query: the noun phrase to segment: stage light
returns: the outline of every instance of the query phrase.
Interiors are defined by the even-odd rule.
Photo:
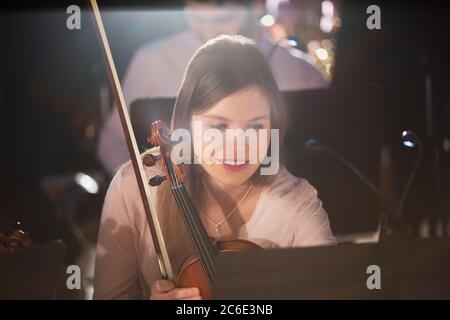
[[[317,56],[320,60],[327,60],[328,58],[328,54],[327,50],[326,50],[323,48],[317,48],[315,52]]]
[[[402,143],[405,147],[412,148],[416,147],[417,143],[417,138],[415,134],[411,131],[410,130],[406,130],[402,132]]]
[[[268,14],[266,14],[260,19],[260,23],[265,27],[272,27],[275,23],[275,19],[272,15]]]
[[[297,41],[293,39],[289,39],[288,41],[288,45],[293,47],[297,47],[298,46],[298,42]]]
[[[86,174],[82,173],[77,173],[75,176],[75,182],[80,186],[87,192],[92,194],[96,194],[98,192],[99,188],[98,183],[90,176]]]

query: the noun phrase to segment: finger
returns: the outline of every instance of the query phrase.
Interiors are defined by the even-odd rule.
[[[175,284],[173,281],[167,280],[157,280],[155,283],[155,289],[156,291],[161,293],[163,292],[167,292],[175,288]]]
[[[198,288],[177,288],[170,291],[171,296],[172,294],[173,299],[177,299],[177,300],[186,298],[190,298],[201,295]]]

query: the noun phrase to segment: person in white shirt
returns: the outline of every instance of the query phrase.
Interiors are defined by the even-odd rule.
[[[204,162],[200,164],[184,164],[184,184],[198,212],[201,222],[209,236],[217,240],[236,239],[248,240],[266,248],[330,245],[336,244],[327,215],[317,195],[317,191],[304,179],[293,176],[282,165],[271,175],[263,175],[261,169],[264,165],[260,158],[254,163],[249,161],[250,148],[247,144],[243,153],[227,152],[229,146],[235,144],[234,138],[224,138],[221,152],[213,152],[205,157],[219,161],[206,162],[204,153],[197,153],[195,144],[189,145],[195,157],[203,157]],[[287,114],[276,82],[267,61],[253,41],[241,36],[221,36],[209,41],[197,51],[188,66],[178,93],[172,117],[172,130],[183,129],[192,135],[192,141],[196,141],[198,132],[192,129],[198,122],[202,123],[203,134],[211,128],[222,134],[227,130],[252,129],[265,133],[275,129],[279,134],[279,140],[271,137],[257,147],[267,159],[269,147],[277,143],[281,145],[284,134]],[[202,299],[199,288],[176,288],[174,282],[161,279],[152,239],[131,162],[121,166],[111,183],[105,199],[97,245],[94,292],[94,299]],[[168,181],[151,189],[156,201],[155,207],[174,270],[178,270],[183,261],[193,249],[171,191]],[[147,177],[164,174],[160,165],[145,168]],[[270,159],[277,159],[270,148]]]
[[[255,40],[268,61],[274,74],[280,90],[285,91],[324,87],[328,84],[323,75],[308,58],[307,54],[295,49],[288,49],[272,42],[269,38],[258,26],[257,15],[262,2],[257,0],[241,1],[226,0],[222,5],[218,6],[215,1],[198,1],[188,0],[186,4],[186,18],[189,29],[173,36],[146,45],[138,50],[133,56],[123,80],[123,91],[126,105],[129,108],[133,101],[142,98],[175,97],[190,58],[194,53],[205,41],[221,34],[235,34],[239,33]],[[115,173],[118,167],[129,159],[129,155],[117,109],[113,108],[112,112],[106,118],[100,131],[97,149],[97,156],[106,171],[111,175]]]

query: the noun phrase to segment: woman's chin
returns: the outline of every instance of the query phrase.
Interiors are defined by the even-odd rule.
[[[248,179],[254,174],[257,169],[257,165],[252,165],[246,164],[239,168],[230,167],[225,165],[215,165],[214,172],[210,172],[211,177],[215,180],[225,185],[230,186],[239,186],[247,182]]]

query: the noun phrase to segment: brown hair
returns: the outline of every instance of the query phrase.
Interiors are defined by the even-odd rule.
[[[172,117],[172,130],[182,128],[191,131],[191,119],[193,114],[207,110],[231,94],[252,85],[257,85],[268,97],[271,108],[271,128],[277,128],[280,132],[280,150],[285,130],[285,108],[277,85],[270,68],[265,58],[252,40],[238,35],[233,36],[223,35],[210,40],[198,49],[190,61],[178,93]],[[173,261],[184,258],[179,255],[187,254],[191,248],[183,222],[173,197],[168,183],[164,183],[159,188],[157,195],[161,227]],[[201,191],[201,184],[199,180],[200,170],[198,165],[185,165],[185,178],[184,183],[192,199],[195,203]],[[265,175],[262,179],[258,179],[259,183],[266,183],[268,179]]]

